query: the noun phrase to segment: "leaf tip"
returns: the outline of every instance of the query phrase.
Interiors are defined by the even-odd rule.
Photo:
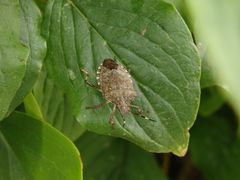
[[[186,155],[188,148],[187,146],[179,146],[176,151],[173,151],[174,154],[180,157],[182,157]]]

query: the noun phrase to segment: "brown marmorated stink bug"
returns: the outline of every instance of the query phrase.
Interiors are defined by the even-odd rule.
[[[88,73],[86,70],[82,69],[80,70],[86,75],[85,77],[85,81],[89,86],[94,87],[101,91],[106,101],[98,105],[87,107],[85,108],[90,109],[96,109],[101,107],[109,103],[113,103],[113,108],[109,118],[109,123],[113,126],[114,122],[113,118],[117,108],[122,116],[122,117],[126,114],[130,112],[131,108],[134,108],[138,110],[135,114],[136,114],[146,119],[153,121],[144,115],[143,112],[140,107],[132,104],[131,103],[135,98],[137,95],[136,91],[134,90],[133,83],[131,76],[127,70],[123,66],[119,64],[115,61],[111,59],[105,59],[102,64],[98,67],[97,74],[97,76],[98,86],[95,85],[88,81]],[[125,121],[123,117],[123,126],[125,125]]]

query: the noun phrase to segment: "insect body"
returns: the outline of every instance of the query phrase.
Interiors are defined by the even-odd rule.
[[[122,66],[116,63],[114,60],[110,59],[105,59],[103,63],[99,66],[97,73],[97,77],[98,83],[105,99],[109,101],[115,105],[123,115],[129,112],[130,111],[130,107],[131,101],[137,96],[136,92],[133,87],[133,83],[130,75],[128,71]]]
[[[94,87],[98,89],[102,92],[103,96],[106,100],[106,102],[94,106],[86,107],[88,109],[96,109],[101,107],[109,103],[113,103],[113,109],[110,115],[109,122],[109,123],[113,125],[114,123],[113,118],[117,108],[122,116],[122,117],[129,112],[131,107],[137,109],[137,113],[134,113],[146,119],[151,120],[144,115],[140,107],[135,105],[132,105],[131,103],[137,95],[136,91],[135,91],[133,86],[133,82],[129,73],[124,67],[113,60],[111,59],[105,59],[102,64],[98,67],[97,73],[98,87],[94,85],[87,80],[87,76],[84,81],[90,86]],[[82,68],[82,72],[87,75],[88,75],[87,71],[83,69]],[[124,119],[123,125],[125,125],[125,121]]]

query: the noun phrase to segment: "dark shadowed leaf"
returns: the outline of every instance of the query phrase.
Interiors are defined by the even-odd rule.
[[[82,180],[82,167],[78,151],[72,143],[60,133],[42,121],[37,120],[23,114],[13,112],[8,118],[3,120],[0,124],[0,155],[1,159],[0,164],[0,179],[9,180],[17,179],[19,180],[23,179],[28,180],[50,180],[54,179],[65,180]]]
[[[198,121],[191,132],[190,151],[191,156],[194,163],[201,171],[206,180],[215,180],[238,179],[240,176],[239,166],[240,162],[240,140],[235,137],[233,129],[232,130],[230,126],[229,119],[225,119],[221,117],[215,116],[216,117],[211,117],[207,119],[198,119]]]
[[[83,158],[84,170],[84,177],[88,180],[93,179],[104,180],[108,179],[115,180],[146,180],[144,179],[153,180],[161,180],[166,179],[161,171],[154,158],[153,154],[147,152],[143,150],[132,144],[120,139],[112,138],[104,136],[100,136],[92,133],[87,132],[81,137],[77,140],[76,145],[80,150]]]
[[[1,41],[0,50],[0,99],[1,103],[0,112],[0,119],[1,119],[13,110],[21,103],[23,99],[31,89],[36,80],[41,68],[42,63],[45,53],[45,42],[40,35],[40,31],[39,24],[41,21],[41,15],[39,10],[35,4],[33,0],[19,0],[21,1],[13,0],[8,1],[0,0],[0,43]]]
[[[189,136],[188,130],[194,123],[199,103],[199,95],[200,61],[189,31],[182,19],[173,6],[159,0],[102,0],[96,1],[92,0],[70,1],[63,0],[57,1],[49,0],[46,10],[43,30],[47,39],[48,49],[46,60],[47,69],[54,81],[60,85],[64,91],[70,98],[74,107],[73,111],[81,125],[92,131],[103,134],[121,137],[137,144],[148,151],[159,152],[172,152],[180,156],[184,155],[187,149]],[[112,105],[106,106],[98,110],[86,110],[86,106],[95,105],[105,101],[100,93],[84,84],[83,75],[80,71],[81,67],[89,72],[91,81],[96,82],[95,71],[105,58],[114,58],[128,69],[131,73],[138,96],[132,104],[139,105],[148,116],[157,122],[148,121],[130,113],[124,117],[127,122],[124,128],[122,124],[123,120],[119,113],[116,114],[114,128],[109,125],[108,121]]]
[[[224,97],[223,96],[220,92],[221,87],[213,86],[211,87],[202,89],[201,94],[201,100],[199,110],[199,114],[202,116],[209,116],[216,112],[216,111],[222,107],[225,101]]]

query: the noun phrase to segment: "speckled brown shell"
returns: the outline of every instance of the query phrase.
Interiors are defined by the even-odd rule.
[[[105,59],[98,69],[97,74],[98,85],[99,85],[105,99],[115,104],[122,114],[125,114],[129,112],[130,108],[129,106],[131,102],[136,96],[136,92],[133,87],[133,83],[130,75],[128,71],[122,66],[116,63],[114,60],[110,59]]]

